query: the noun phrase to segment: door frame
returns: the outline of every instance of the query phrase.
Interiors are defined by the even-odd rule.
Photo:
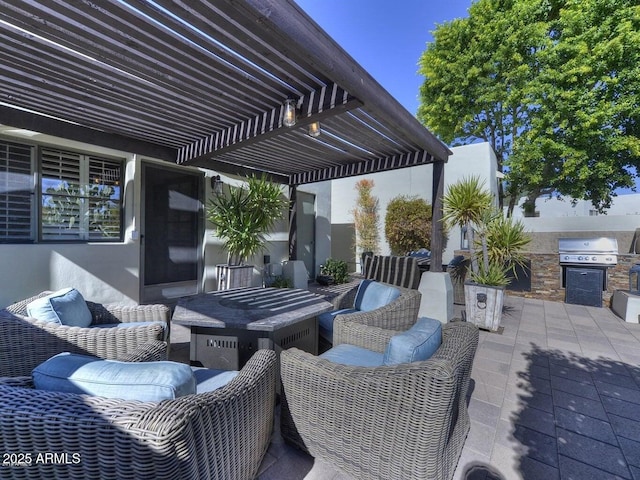
[[[142,160],[140,171],[140,221],[139,225],[140,245],[139,297],[141,303],[165,303],[170,304],[180,297],[202,293],[204,278],[204,212],[205,176],[204,172],[185,167],[160,164],[155,162]],[[145,242],[147,210],[146,201],[146,171],[151,168],[168,171],[174,171],[180,174],[191,175],[198,178],[197,187],[197,197],[200,204],[200,210],[197,216],[197,228],[195,233],[197,240],[196,249],[197,253],[196,280],[180,281],[149,285],[145,285],[145,269],[146,253]]]

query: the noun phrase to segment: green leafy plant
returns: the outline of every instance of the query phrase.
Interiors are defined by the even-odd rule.
[[[432,207],[424,199],[402,195],[392,198],[388,205],[385,220],[385,235],[393,255],[404,255],[408,252],[422,248],[430,249],[432,229]]]
[[[530,243],[530,238],[520,221],[505,217],[493,204],[492,194],[484,188],[484,183],[477,177],[473,176],[464,178],[449,187],[443,199],[443,222],[449,226],[466,227],[469,238],[469,245],[471,260],[469,273],[471,280],[479,284],[494,286],[505,286],[510,283],[509,272],[515,273],[516,266],[524,264],[523,250]]]
[[[279,275],[274,278],[274,280],[269,285],[270,287],[279,288],[293,288],[293,284],[291,280],[291,279],[286,278],[283,276]]]
[[[283,217],[286,201],[282,194],[280,186],[269,181],[264,173],[261,177],[253,176],[247,177],[246,184],[238,187],[230,187],[228,194],[218,192],[209,203],[207,209],[207,219],[216,226],[216,235],[223,240],[223,246],[228,252],[228,264],[233,265],[239,265],[244,263],[245,259],[264,249],[267,243],[265,235],[273,229],[277,221]]]
[[[374,181],[369,179],[362,179],[356,183],[355,187],[358,193],[356,204],[353,214],[356,233],[356,247],[363,252],[370,252],[377,253],[379,249],[379,199],[371,194],[374,185]]]
[[[320,275],[327,275],[332,277],[335,284],[347,283],[350,279],[348,271],[348,265],[346,261],[328,258],[325,263],[325,264],[321,266]]]

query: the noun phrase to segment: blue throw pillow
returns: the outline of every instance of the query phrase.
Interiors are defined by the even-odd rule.
[[[90,395],[127,400],[158,401],[196,393],[196,381],[190,365],[168,361],[144,362],[124,362],[112,360],[105,360],[85,355],[73,354],[66,352],[52,357],[35,368],[32,373],[35,389]]]
[[[80,292],[73,288],[66,288],[37,299],[31,302],[27,305],[27,312],[28,316],[47,322],[56,323],[62,325],[82,327],[89,327],[92,322],[92,314]]]
[[[442,339],[442,326],[440,321],[424,317],[419,319],[410,329],[401,333],[394,335],[388,345],[384,355],[383,364],[388,365],[428,360],[441,345]]]
[[[400,296],[400,289],[371,280],[363,280],[359,285],[354,304],[354,308],[361,311],[371,311],[380,308],[389,304]]]

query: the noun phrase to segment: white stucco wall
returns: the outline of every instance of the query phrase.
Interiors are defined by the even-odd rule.
[[[134,154],[52,137],[47,135],[22,133],[18,131],[11,140],[18,141],[31,141],[101,155],[124,158],[126,163],[123,197],[126,206],[124,219],[125,233],[123,242],[107,243],[60,244],[54,243],[26,244],[0,244],[0,264],[2,268],[2,287],[0,291],[0,308],[18,300],[45,290],[54,290],[70,286],[77,288],[85,298],[99,302],[119,302],[131,304],[137,303],[139,298],[139,276],[140,254],[139,240],[132,238],[132,234],[137,228],[139,213],[139,187],[136,183],[135,174],[140,161]],[[11,132],[5,127],[0,132],[11,138]]]
[[[561,199],[555,197],[541,197],[536,200],[536,211],[540,212],[540,218],[559,217],[587,217],[592,216],[593,207],[590,201],[578,200],[574,206],[569,198]],[[640,215],[640,194],[626,194],[613,197],[612,204],[605,215],[593,215],[598,217],[613,216]],[[514,217],[522,217],[523,213],[522,208],[514,208]],[[520,205],[524,202],[525,198],[521,198]]]
[[[0,244],[0,264],[4,273],[0,293],[0,308],[44,290],[53,290],[70,286],[77,288],[85,298],[102,303],[118,302],[133,304],[141,302],[141,252],[140,235],[142,231],[142,163],[156,163],[165,167],[172,167],[166,162],[112,149],[94,146],[0,125],[0,132],[5,138],[18,142],[45,144],[61,148],[125,159],[124,204],[124,223],[125,233],[123,242],[107,243],[72,243]],[[316,195],[316,269],[329,256],[331,231],[331,186],[329,182],[298,187],[303,191]],[[200,290],[209,291],[217,289],[216,265],[227,263],[227,254],[212,225],[205,220],[202,249],[203,269]],[[268,242],[267,249],[246,261],[254,266],[253,285],[261,285],[265,254],[269,254],[272,262],[281,262],[289,259],[288,244],[288,216],[286,212],[273,233],[267,236]],[[193,293],[178,286],[158,286],[158,295],[170,297]],[[225,185],[240,185],[242,178],[220,174]],[[210,182],[206,180],[204,203],[208,202],[212,195]],[[194,169],[203,171],[207,178],[217,174],[208,170]],[[283,195],[288,197],[288,186],[282,186]],[[191,168],[174,166],[177,169]]]
[[[374,180],[373,195],[378,197],[380,204],[380,254],[387,255],[391,253],[384,235],[384,220],[388,203],[398,195],[417,196],[431,203],[432,199],[432,165],[414,167],[336,180],[332,181],[331,200],[331,220],[333,224],[353,224],[353,212],[357,197],[355,184],[364,177]],[[486,181],[486,187],[497,196],[498,184],[496,179],[497,159],[491,147],[487,142],[451,148],[453,155],[450,156],[444,170],[445,192],[449,185],[466,176],[475,175]],[[447,247],[443,253],[443,263],[448,263],[454,256],[454,250],[460,247],[460,231],[450,231]],[[341,247],[352,249],[353,245],[345,245]]]

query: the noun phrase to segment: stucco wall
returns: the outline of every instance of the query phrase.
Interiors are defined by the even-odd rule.
[[[617,239],[619,253],[634,253],[635,243],[637,236],[635,232],[640,226],[640,215],[602,215],[598,216],[568,217],[526,217],[520,219],[531,234],[532,240],[528,250],[532,252],[543,253],[558,253],[558,237],[577,237],[581,238],[592,237],[612,237]]]
[[[348,226],[353,226],[353,211],[358,196],[354,185],[363,178],[373,179],[375,185],[371,193],[378,197],[380,205],[380,254],[387,255],[391,253],[384,235],[384,221],[388,203],[398,195],[417,196],[424,199],[431,204],[432,198],[432,165],[420,166],[336,180],[332,182],[331,220],[333,224],[341,224],[344,231]],[[453,153],[445,166],[444,175],[445,191],[448,186],[465,176],[475,175],[486,181],[486,187],[497,196],[498,183],[492,179],[496,179],[497,163],[496,157],[488,142],[451,148]],[[443,253],[443,263],[447,263],[454,257],[454,250],[460,248],[460,231],[456,229],[450,232],[446,248]],[[353,238],[349,242],[343,237],[338,245],[334,240],[332,247],[334,251],[353,251]],[[353,262],[359,264],[357,251]]]
[[[76,287],[86,298],[100,302],[120,302],[133,304],[139,301],[139,276],[140,254],[139,240],[133,238],[138,228],[136,218],[139,218],[139,185],[136,185],[135,173],[141,160],[131,153],[60,139],[46,135],[36,134],[26,138],[17,136],[11,140],[29,143],[33,141],[62,148],[125,159],[125,176],[123,198],[125,207],[124,220],[125,233],[123,242],[111,243],[86,243],[64,244],[49,243],[31,244],[0,244],[0,263],[3,275],[0,291],[0,307],[45,290],[53,290],[70,286]]]

